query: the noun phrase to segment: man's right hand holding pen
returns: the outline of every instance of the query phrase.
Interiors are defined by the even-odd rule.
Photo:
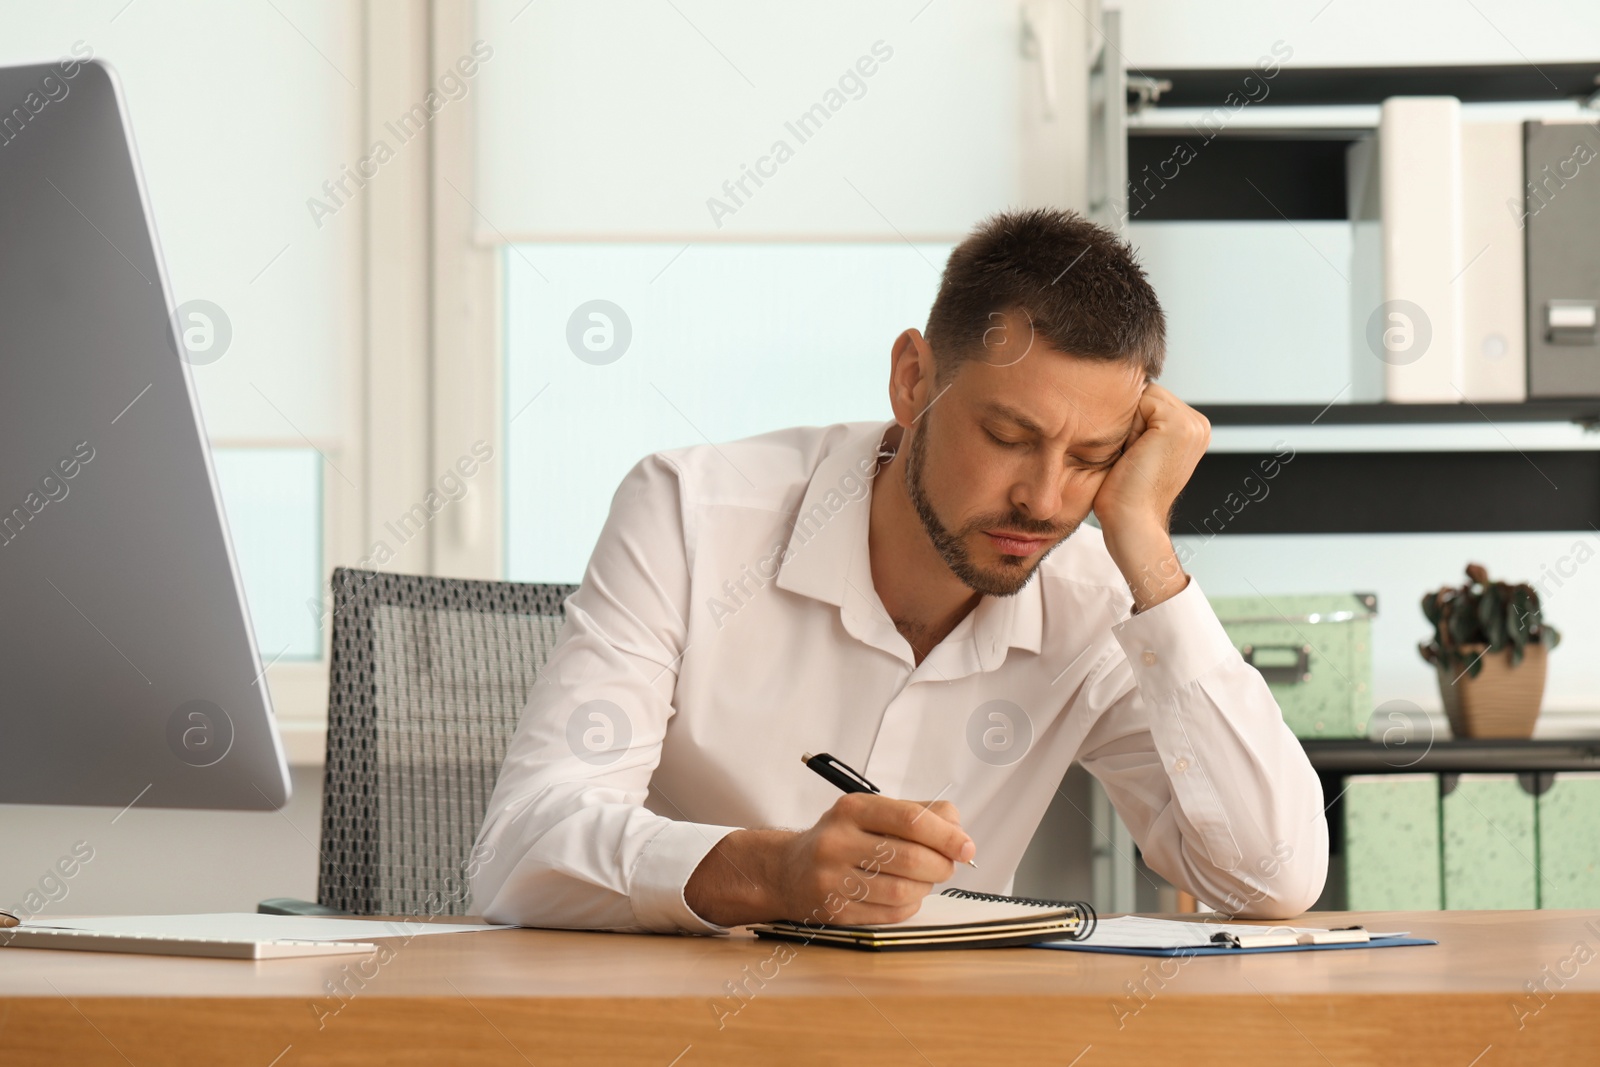
[[[801,756],[804,765],[846,794],[808,832],[740,830],[726,836],[698,866],[685,889],[685,901],[701,917],[724,926],[783,919],[821,923],[868,924],[899,922],[914,915],[933,886],[952,877],[955,861],[974,865],[975,844],[961,828],[958,810],[945,800],[922,803],[887,798],[863,775],[829,753]],[[745,876],[745,862],[760,873]],[[743,886],[729,874],[743,875]]]
[[[804,831],[746,829],[727,834],[703,859],[685,886],[685,899],[691,909],[706,921],[726,926],[781,920],[866,924],[898,922],[913,916],[936,884],[950,880],[958,862],[971,862],[977,850],[972,838],[962,829],[958,810],[948,801],[921,802],[896,799],[865,791],[842,795],[814,826]]]

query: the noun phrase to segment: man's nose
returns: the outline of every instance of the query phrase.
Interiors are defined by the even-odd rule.
[[[1050,521],[1062,510],[1064,496],[1063,465],[1058,461],[1044,460],[1032,466],[1026,476],[1014,485],[1011,498],[1014,506],[1029,519],[1036,521]]]

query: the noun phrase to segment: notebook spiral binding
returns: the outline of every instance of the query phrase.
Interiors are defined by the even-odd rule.
[[[1068,935],[1068,940],[1081,941],[1092,935],[1097,924],[1097,915],[1092,905],[1082,901],[1064,901],[986,893],[956,888],[943,890],[942,895],[946,896],[992,902],[1013,903],[1039,907],[1068,909],[1074,912],[1079,922],[1078,929]]]

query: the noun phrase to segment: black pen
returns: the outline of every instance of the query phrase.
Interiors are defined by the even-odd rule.
[[[801,756],[803,764],[846,794],[868,792],[881,795],[881,791],[862,775],[837,758],[827,753],[815,754],[806,753]],[[976,862],[968,859],[967,864],[976,870]]]

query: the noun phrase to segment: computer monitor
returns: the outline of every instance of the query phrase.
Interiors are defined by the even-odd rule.
[[[117,77],[104,62],[63,62],[0,68],[0,803],[274,810],[288,802],[289,780],[203,428]]]

